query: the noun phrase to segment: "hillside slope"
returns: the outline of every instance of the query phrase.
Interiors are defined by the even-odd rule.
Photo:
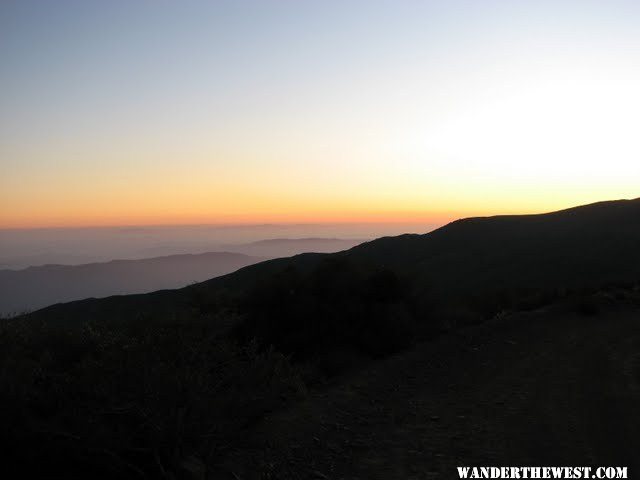
[[[84,478],[157,478],[169,472],[176,478],[204,478],[209,471],[217,478],[454,478],[456,465],[615,465],[636,470],[638,415],[640,272],[639,200],[601,203],[543,215],[490,217],[457,221],[429,234],[383,238],[337,254],[306,254],[263,262],[186,288],[55,305],[2,324],[3,386],[5,441],[20,472],[27,465],[39,472],[77,472]],[[518,302],[548,291],[557,293],[522,307]]]
[[[596,288],[611,283],[636,282],[640,276],[640,199],[603,202],[546,214],[473,218],[458,220],[427,234],[379,238],[345,251],[332,254],[305,254],[260,263],[243,268],[236,272],[179,290],[129,297],[117,297],[56,306],[37,312],[37,316],[79,318],[90,312],[108,312],[124,317],[156,312],[158,304],[162,302],[162,309],[184,310],[186,304],[195,296],[213,297],[222,291],[238,294],[249,291],[257,284],[270,282],[274,274],[293,268],[304,276],[311,274],[317,266],[328,259],[336,259],[373,268],[386,268],[409,280],[415,295],[424,296],[435,302],[454,302],[467,301],[471,298],[496,298],[543,289]]]
[[[426,235],[409,235],[375,240],[352,249],[349,254],[354,258],[376,261],[416,276],[439,294],[455,292],[465,293],[492,290],[555,287],[582,287],[597,286],[609,282],[636,281],[640,275],[640,199],[602,202],[546,214],[471,218],[456,221]]]

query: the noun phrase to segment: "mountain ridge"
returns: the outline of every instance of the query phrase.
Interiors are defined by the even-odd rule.
[[[257,257],[231,252],[209,252],[200,254],[185,254],[161,256],[144,259],[117,259],[105,262],[96,262],[78,265],[68,265],[50,264],[17,270],[0,270],[0,312],[7,313],[87,298],[106,297],[111,295],[139,293],[179,287],[214,276],[228,273],[244,266],[262,261],[265,257]]]
[[[502,215],[459,219],[428,233],[382,237],[341,252],[329,254],[311,253],[267,261],[241,268],[237,271],[178,290],[153,292],[133,299],[105,299],[106,303],[122,304],[116,310],[123,315],[157,312],[151,307],[156,300],[164,304],[169,298],[180,299],[174,306],[180,312],[193,295],[215,296],[220,291],[242,292],[288,268],[310,272],[326,259],[343,259],[380,268],[389,268],[404,277],[408,277],[432,299],[449,298],[468,301],[472,297],[510,294],[519,290],[548,288],[556,289],[597,287],[604,283],[636,281],[640,277],[640,199],[604,201],[542,214]],[[81,312],[64,312],[63,304],[44,313],[58,317],[75,316]],[[92,306],[90,311],[100,311],[100,306]]]

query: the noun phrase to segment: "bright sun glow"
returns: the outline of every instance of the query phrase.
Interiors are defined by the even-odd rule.
[[[526,178],[533,182],[547,181],[584,182],[591,184],[604,181],[608,178],[623,180],[632,176],[640,179],[640,142],[638,138],[640,103],[640,89],[625,76],[610,78],[589,78],[587,72],[563,73],[523,82],[515,88],[507,85],[503,90],[493,91],[473,105],[444,118],[441,125],[426,133],[424,148],[439,152],[452,164],[470,164],[479,170],[499,178]]]
[[[339,5],[251,2],[251,9],[230,4],[199,5],[199,15],[171,4],[115,8],[98,4],[81,9],[49,7],[31,10],[16,3],[6,14],[14,16],[3,34],[6,62],[0,92],[0,146],[1,150],[0,227],[148,223],[289,222],[449,219],[456,216],[545,211],[605,199],[638,198],[640,181],[640,6],[633,2],[460,2],[375,3]]]

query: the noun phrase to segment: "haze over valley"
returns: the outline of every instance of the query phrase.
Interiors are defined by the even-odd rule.
[[[30,232],[2,232],[3,240],[12,246],[15,257],[4,257],[5,269],[0,269],[0,315],[9,316],[30,311],[56,303],[87,298],[150,292],[156,290],[182,287],[232,272],[242,267],[271,258],[286,257],[307,252],[338,252],[362,243],[364,239],[312,238],[275,238],[266,240],[248,241],[256,235],[272,233],[295,234],[310,232],[335,233],[336,226],[247,226],[243,227],[178,227],[85,229],[78,235],[76,231],[62,230]],[[364,233],[377,226],[351,227],[351,232]],[[113,255],[123,255],[101,262],[82,263],[88,259],[102,259]],[[26,244],[19,242],[27,234],[30,242]],[[73,251],[84,252],[84,256],[74,255]],[[349,227],[343,227],[343,233],[349,233]],[[234,240],[247,243],[223,243]],[[35,264],[25,267],[26,261]],[[31,255],[17,255],[30,251]],[[157,256],[144,258],[144,254]]]
[[[275,257],[300,253],[305,247],[317,251],[325,251],[356,244],[369,239],[408,232],[423,233],[436,228],[441,223],[430,222],[356,223],[281,224],[142,226],[24,229],[0,229],[0,269],[16,269],[49,264],[73,265],[108,261],[118,259],[139,259],[170,255],[228,251],[251,255]],[[286,242],[301,239],[318,239],[317,243],[307,240],[304,247],[298,242]],[[271,243],[254,244],[266,240]]]

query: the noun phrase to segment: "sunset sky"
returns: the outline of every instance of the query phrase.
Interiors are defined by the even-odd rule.
[[[0,12],[0,228],[99,225],[276,222],[439,221],[460,216],[547,211],[599,200],[640,197],[640,1],[476,1],[172,1],[162,0],[58,1],[2,0]]]

